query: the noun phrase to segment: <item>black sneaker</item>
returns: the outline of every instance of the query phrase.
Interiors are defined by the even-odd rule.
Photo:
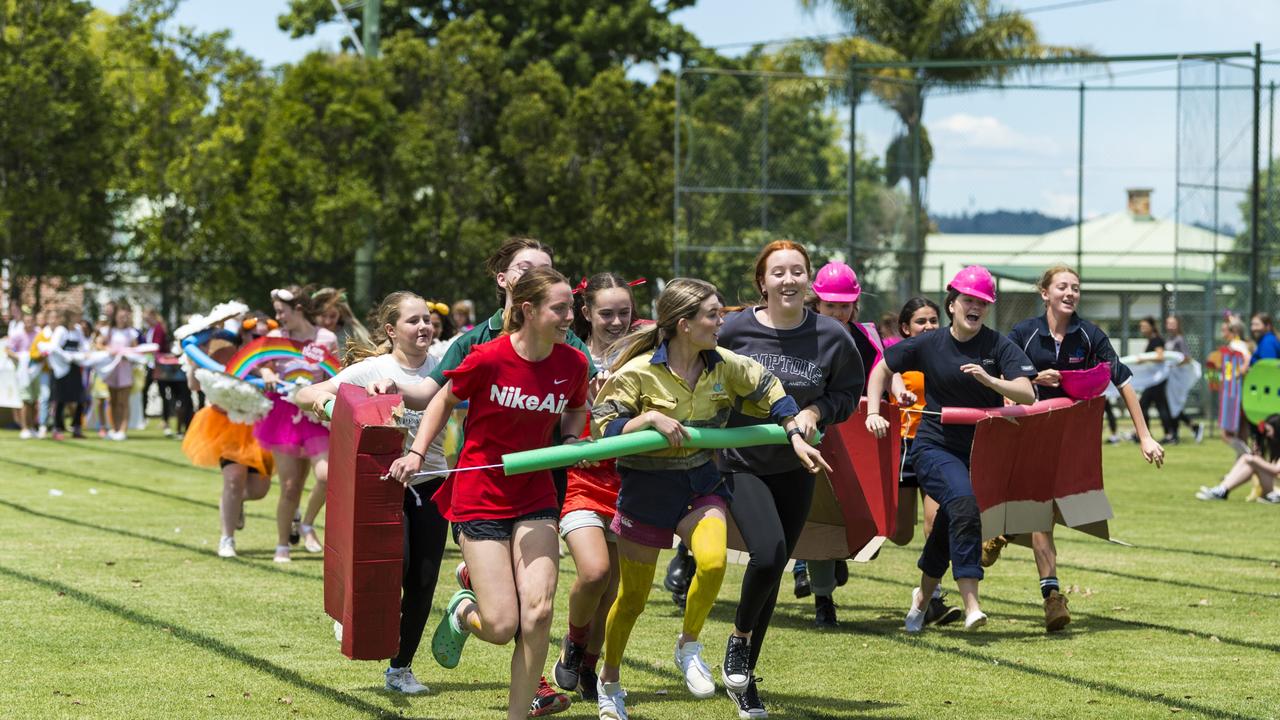
[[[751,676],[749,667],[750,651],[750,645],[748,639],[731,634],[728,639],[722,669],[722,681],[727,689],[742,692],[746,690]]]
[[[837,587],[842,587],[847,584],[849,577],[849,573],[848,560],[837,561],[834,567],[835,582]]]
[[[671,598],[674,605],[683,612],[685,610],[687,602],[687,593],[682,592],[680,593],[672,592]]]
[[[598,699],[598,676],[593,668],[582,667],[579,672],[579,683],[577,690],[584,701],[596,703]]]
[[[745,691],[739,693],[726,688],[726,693],[737,705],[740,720],[756,720],[768,717],[768,713],[758,694],[757,684],[763,680],[753,676],[750,681]]]
[[[811,595],[811,584],[807,572],[794,573],[794,594],[797,599],[802,599]]]
[[[300,512],[295,512],[295,515],[292,521],[289,538],[289,545],[296,545],[300,542],[301,536],[300,529],[301,517]]]
[[[954,622],[960,619],[963,613],[960,607],[947,606],[941,597],[932,597],[925,610],[924,625],[934,625],[943,626]]]
[[[664,587],[670,592],[683,595],[687,592],[695,567],[693,558],[684,545],[680,544],[675,555],[669,563],[664,581]]]
[[[553,674],[556,684],[563,690],[572,691],[578,688],[581,680],[581,665],[586,646],[574,644],[566,636],[562,648],[562,658],[558,658],[553,670]]]
[[[815,618],[814,622],[815,626],[822,628],[834,628],[838,625],[835,608],[832,596],[815,595]]]

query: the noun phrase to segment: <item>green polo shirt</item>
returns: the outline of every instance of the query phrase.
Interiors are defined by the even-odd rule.
[[[472,347],[489,342],[502,334],[503,311],[499,310],[484,323],[479,324],[457,338],[447,350],[441,360],[427,376],[441,386],[446,383],[445,372],[457,368],[471,351]],[[582,352],[588,361],[588,378],[594,378],[598,371],[592,360],[590,351],[582,340],[570,330],[567,335],[567,343]]]

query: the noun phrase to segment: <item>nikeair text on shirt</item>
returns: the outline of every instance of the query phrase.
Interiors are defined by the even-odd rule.
[[[549,393],[542,397],[532,394],[526,394],[520,387],[500,386],[493,384],[490,390],[490,401],[507,408],[547,412],[558,414],[563,413],[567,404],[567,397],[563,394]]]

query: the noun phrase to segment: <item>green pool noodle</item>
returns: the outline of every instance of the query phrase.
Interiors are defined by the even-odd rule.
[[[666,437],[654,430],[645,430],[601,439],[507,454],[501,456],[505,475],[513,475],[569,466],[582,461],[596,461],[661,450],[670,447]],[[681,446],[702,449],[720,449],[789,444],[785,429],[775,423],[733,428],[685,428],[690,436]]]
[[[330,400],[325,403],[324,408],[325,413],[328,418],[332,419],[333,415],[334,407],[336,402],[336,398]]]
[[[1280,413],[1280,360],[1264,359],[1256,362],[1247,372],[1243,379],[1242,396],[1242,405],[1245,416],[1252,423],[1264,422],[1268,416]]]

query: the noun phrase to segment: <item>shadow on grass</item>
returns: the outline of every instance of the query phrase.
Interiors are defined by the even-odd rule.
[[[148,453],[128,450],[117,444],[110,445],[100,442],[86,441],[82,443],[78,441],[66,447],[69,447],[112,455],[133,457],[167,465],[198,473],[212,473],[217,471],[212,468],[197,467],[188,462],[177,461],[169,458],[156,456]],[[128,441],[133,444],[149,441],[144,439]]]
[[[220,509],[218,503],[198,500],[141,486],[131,484],[23,462],[0,456],[0,462],[6,463],[29,469],[38,474],[48,473],[81,481],[142,493],[207,509],[213,509],[216,513]],[[246,517],[274,523],[276,516],[257,513],[246,513]],[[325,529],[323,523],[316,522],[315,527],[321,530]],[[251,502],[257,501],[247,501],[246,505]]]
[[[1245,640],[1172,626],[1136,620],[1130,620],[1076,610],[1072,611],[1073,623],[1067,631],[1046,635],[1053,640],[1072,638],[1073,631],[1096,629],[1100,631],[1126,629],[1141,629],[1162,631],[1184,637],[1217,637],[1220,643],[1233,646],[1270,653],[1280,653],[1280,644]],[[982,597],[987,600],[1017,607],[1027,606],[1026,602],[1012,600],[991,594],[983,593]],[[882,578],[867,576],[858,576],[859,580],[884,584],[901,585],[896,582]],[[1029,616],[1023,615],[1013,617],[1024,618],[1033,625],[1038,625],[1041,621],[1040,616]],[[970,638],[977,639],[984,635],[994,635],[987,627],[979,633],[965,636]],[[1043,631],[1036,629],[1034,633],[1013,632],[1013,636],[1044,635]],[[1000,617],[1010,617],[1001,612]]]
[[[1193,556],[1198,557],[1205,557],[1249,563],[1259,563],[1267,565],[1279,561],[1280,557],[1264,558],[1215,552],[1204,550],[1168,547],[1152,545],[1140,545],[1134,544],[1134,549]]]
[[[131,539],[160,545],[193,553],[205,560],[213,557],[212,551],[181,543],[128,530],[106,526],[46,513],[9,501],[0,499],[0,506],[37,518],[112,534]],[[234,563],[256,570],[303,579],[309,582],[314,582],[322,579],[316,576],[291,572],[277,564],[248,561],[243,556],[255,554],[241,552],[241,557],[224,559],[218,561]],[[269,560],[273,555],[273,551],[261,553]],[[321,555],[316,553],[315,558],[320,559]]]
[[[364,716],[377,718],[396,717],[395,713],[361,699],[307,679],[297,672],[246,652],[216,638],[188,629],[169,621],[161,620],[57,581],[35,576],[0,565],[0,574],[32,585],[61,593],[94,609],[111,614],[140,626],[170,633],[173,637],[280,680],[344,706]]]

